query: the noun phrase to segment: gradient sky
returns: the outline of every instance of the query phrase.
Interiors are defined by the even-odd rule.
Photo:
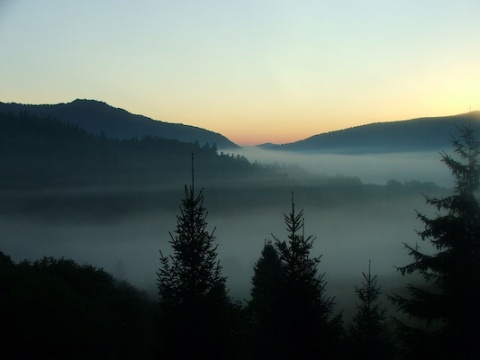
[[[480,109],[480,0],[349,0],[324,1],[290,0],[216,0],[161,1],[157,0],[0,0],[0,101],[38,104],[68,102],[78,98],[95,99],[159,120],[189,124],[219,132],[241,145],[291,142],[324,132],[379,121],[399,120],[425,116],[451,115]]]

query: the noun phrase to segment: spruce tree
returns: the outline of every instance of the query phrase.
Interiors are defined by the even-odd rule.
[[[370,269],[370,262],[369,260],[368,274],[362,273],[364,279],[361,287],[355,286],[355,292],[360,302],[356,304],[356,313],[353,318],[349,328],[349,333],[351,340],[351,349],[356,359],[390,359],[392,354],[388,352],[387,339],[386,333],[387,329],[386,323],[385,310],[379,300],[381,293],[381,287],[377,283],[377,275],[372,275]]]
[[[283,315],[286,308],[284,305],[283,292],[285,280],[283,272],[283,267],[279,256],[274,246],[270,242],[266,242],[259,258],[254,267],[254,273],[252,279],[251,299],[248,305],[248,310],[250,317],[249,343],[252,350],[252,355],[254,359],[276,358],[281,358],[283,353],[283,347],[287,339],[284,338],[285,333],[284,328]]]
[[[480,319],[480,210],[477,194],[479,187],[479,163],[480,145],[471,126],[460,128],[460,137],[453,139],[453,147],[457,157],[442,153],[442,160],[451,171],[456,180],[453,195],[441,198],[426,197],[426,202],[437,209],[436,217],[430,218],[418,212],[418,217],[426,228],[418,233],[421,239],[430,243],[433,249],[432,253],[424,253],[416,246],[405,245],[414,262],[398,268],[402,275],[416,273],[421,275],[425,281],[425,286],[408,285],[407,289],[410,297],[394,294],[391,298],[398,309],[415,319],[420,320],[426,324],[426,332],[401,323],[410,357],[415,358],[419,356],[436,356],[437,358],[466,359],[480,358],[480,333],[479,329]]]
[[[217,245],[214,245],[214,233],[207,230],[207,211],[203,204],[203,190],[196,195],[192,175],[192,184],[189,188],[185,187],[185,196],[181,202],[180,213],[177,217],[177,227],[169,242],[173,250],[173,254],[169,256],[164,255],[160,252],[161,267],[157,273],[160,305],[162,314],[161,325],[161,333],[163,340],[161,351],[163,356],[170,359],[188,359],[201,358],[220,359],[228,357],[230,327],[228,319],[231,307],[228,297],[225,283],[226,279],[221,273],[222,268],[217,258]]]
[[[303,232],[304,228],[303,211],[296,213],[292,194],[291,213],[283,215],[287,227],[288,241],[282,241],[272,235],[284,269],[285,282],[282,290],[286,308],[282,316],[286,330],[287,347],[284,352],[285,358],[309,359],[315,356],[326,358],[335,356],[335,350],[341,325],[341,314],[331,319],[334,303],[333,299],[326,296],[324,274],[318,274],[318,266],[320,262],[320,256],[311,257],[310,253],[315,237],[311,236],[305,237]]]

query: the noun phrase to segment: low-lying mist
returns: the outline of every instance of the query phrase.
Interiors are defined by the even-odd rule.
[[[285,167],[285,171],[304,170],[313,175],[326,176],[335,176],[358,177],[364,184],[385,184],[391,179],[403,182],[414,180],[422,182],[433,182],[441,186],[451,187],[453,184],[451,175],[445,165],[441,163],[441,155],[434,151],[372,154],[340,154],[318,153],[302,153],[267,150],[256,147],[245,147],[234,152],[243,156],[252,162],[257,162],[263,164],[276,164]]]
[[[213,183],[199,183],[196,188],[205,187],[205,206],[208,211],[209,230],[215,230],[219,256],[231,295],[241,301],[249,298],[253,268],[266,241],[273,240],[272,234],[283,240],[287,239],[283,215],[291,210],[291,192],[295,191],[296,209],[304,209],[306,235],[317,236],[311,256],[322,255],[319,272],[325,274],[327,294],[335,296],[338,309],[344,309],[346,319],[350,316],[355,299],[354,287],[362,282],[362,273],[368,270],[368,261],[372,260],[372,272],[378,276],[385,294],[401,290],[406,281],[394,269],[411,261],[401,243],[417,243],[426,251],[427,244],[420,241],[416,233],[423,225],[417,221],[415,210],[432,214],[432,209],[426,208],[424,194],[432,196],[443,195],[447,189],[433,185],[450,186],[452,180],[438,153],[413,153],[362,155],[298,154],[262,150],[257,148],[244,148],[237,152],[253,162],[266,163],[293,178],[285,183],[238,183],[221,186],[221,179]],[[89,189],[63,191],[3,193],[0,215],[0,250],[9,255],[16,261],[38,259],[44,256],[70,258],[80,263],[87,263],[101,268],[147,292],[154,298],[157,294],[156,275],[159,265],[159,249],[165,254],[171,253],[169,232],[174,232],[184,184],[171,184],[171,189],[124,189],[112,191]]]
[[[233,190],[209,191],[208,184],[199,184],[205,187],[205,206],[209,212],[207,219],[209,230],[215,230],[219,256],[231,295],[241,301],[249,298],[251,278],[254,264],[258,259],[265,241],[273,239],[272,234],[283,240],[287,239],[283,215],[291,210],[291,191],[295,189],[295,201],[297,210],[304,209],[305,225],[305,234],[317,236],[311,256],[322,254],[319,273],[325,272],[328,295],[335,296],[338,310],[344,309],[346,320],[350,316],[355,298],[354,285],[360,285],[363,273],[368,270],[368,261],[372,259],[372,272],[378,275],[383,291],[387,294],[399,289],[405,281],[394,268],[410,261],[401,242],[413,244],[419,240],[415,230],[420,230],[421,225],[415,218],[415,210],[428,212],[421,190],[399,187],[405,194],[397,194],[393,186],[374,186],[372,191],[362,184],[353,190],[363,194],[356,196],[341,195],[346,189],[340,188],[330,193],[322,193],[320,188],[281,189],[273,193],[279,197],[265,203],[259,195],[257,205],[232,206],[233,199],[222,203]],[[0,224],[2,231],[1,250],[17,261],[25,259],[35,260],[44,256],[71,258],[80,263],[87,263],[102,268],[122,280],[126,280],[155,297],[157,292],[156,285],[156,272],[159,266],[159,249],[165,254],[171,253],[169,232],[175,231],[178,209],[149,207],[141,211],[127,212],[119,217],[111,217],[106,214],[89,218],[73,212],[67,220],[62,216],[62,208],[34,214],[18,214],[0,217]],[[121,206],[128,207],[130,203],[124,202]],[[55,201],[53,206],[62,206]],[[119,210],[112,208],[112,213]]]

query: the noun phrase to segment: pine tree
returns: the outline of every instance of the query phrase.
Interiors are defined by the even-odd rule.
[[[283,353],[283,345],[287,339],[283,337],[285,334],[282,315],[286,309],[283,299],[283,291],[285,280],[282,264],[278,254],[274,246],[270,242],[266,242],[261,254],[260,258],[254,266],[254,274],[252,278],[252,282],[251,299],[248,305],[251,325],[249,333],[250,343],[253,358],[257,359],[274,358],[281,358]]]
[[[479,187],[479,163],[480,145],[471,126],[460,128],[460,136],[452,141],[457,158],[442,152],[442,160],[452,172],[456,180],[453,195],[442,198],[434,198],[426,197],[426,202],[436,208],[437,212],[435,219],[419,213],[418,218],[423,222],[425,229],[419,232],[421,239],[430,243],[434,249],[433,253],[422,253],[417,246],[404,245],[413,259],[412,263],[398,269],[402,275],[417,273],[421,275],[427,284],[423,287],[411,285],[407,287],[410,297],[406,297],[395,294],[390,298],[399,309],[413,318],[420,320],[426,324],[428,333],[401,323],[401,328],[405,335],[406,344],[409,348],[411,357],[424,356],[434,354],[436,357],[466,359],[480,358],[480,332],[478,326],[480,319],[480,209],[477,194]]]
[[[273,245],[269,242],[265,244],[260,257],[254,267],[254,274],[252,278],[252,284],[253,286],[251,292],[252,299],[249,305],[263,314],[263,310],[272,311],[272,304],[278,303],[280,296],[281,298],[280,290],[284,282],[283,269],[281,261],[277,252]]]
[[[288,215],[284,214],[284,219],[287,226],[288,241],[282,241],[272,235],[283,266],[285,277],[285,284],[282,290],[287,310],[281,315],[288,333],[286,337],[288,347],[284,353],[287,358],[306,359],[315,356],[321,356],[325,357],[334,356],[336,342],[341,326],[341,315],[331,319],[334,303],[333,299],[325,296],[325,287],[324,274],[318,274],[318,266],[320,262],[320,257],[309,257],[315,237],[311,236],[305,237],[304,232],[303,210],[296,214],[292,195],[292,209]]]
[[[381,294],[381,286],[377,285],[377,276],[371,274],[369,262],[368,274],[362,273],[364,279],[362,283],[362,287],[355,286],[355,292],[361,302],[356,305],[356,313],[352,320],[349,330],[352,343],[352,351],[355,355],[355,359],[388,359],[392,357],[388,350],[387,342],[385,310],[378,299]]]
[[[217,258],[217,245],[214,245],[214,232],[207,231],[206,209],[203,205],[203,190],[196,195],[192,175],[192,184],[188,190],[185,185],[185,197],[181,202],[180,213],[177,217],[177,227],[169,242],[173,250],[173,254],[169,256],[164,255],[160,252],[161,267],[157,273],[160,304],[162,313],[162,335],[163,339],[162,354],[165,358],[174,359],[184,359],[203,358],[220,359],[226,357],[229,346],[228,336],[230,332],[228,318],[231,307],[228,297],[225,283],[226,279],[221,273],[222,268]]]

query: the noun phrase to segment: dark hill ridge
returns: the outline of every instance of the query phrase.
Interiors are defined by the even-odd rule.
[[[136,191],[140,189],[171,189],[180,185],[190,178],[192,154],[195,154],[196,178],[198,182],[218,185],[256,183],[266,180],[285,182],[283,176],[276,175],[273,171],[251,163],[245,158],[238,156],[218,154],[216,147],[155,137],[145,137],[141,139],[118,140],[92,134],[74,125],[49,118],[41,118],[26,112],[18,114],[0,112],[0,198],[3,191],[18,190],[77,190],[114,191],[121,190]]]
[[[113,107],[103,102],[92,100],[82,100],[78,99],[72,102],[50,105],[31,105],[12,103],[0,103],[0,112],[9,112],[16,114],[26,111],[35,116],[55,118],[62,122],[74,124],[90,133],[97,135],[103,133],[110,138],[125,139],[136,138],[140,139],[146,136],[151,136],[188,142],[198,141],[202,146],[208,143],[211,145],[216,144],[219,149],[237,148],[238,146],[222,135],[211,131],[196,127],[182,124],[177,124],[154,120],[145,116],[132,114],[122,109]]]
[[[280,145],[266,144],[258,146],[265,149],[301,152],[314,152],[359,154],[366,153],[384,153],[414,151],[445,150],[451,146],[451,136],[456,134],[456,127],[466,125],[470,122],[474,127],[480,131],[480,112],[472,112],[464,114],[442,117],[421,118],[409,120],[390,122],[375,123],[317,135],[297,142]]]

